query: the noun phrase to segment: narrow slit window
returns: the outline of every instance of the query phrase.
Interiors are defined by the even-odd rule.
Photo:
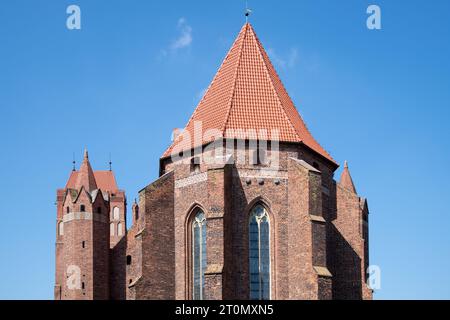
[[[59,222],[58,227],[58,232],[60,236],[64,235],[64,224],[61,220],[61,222]]]

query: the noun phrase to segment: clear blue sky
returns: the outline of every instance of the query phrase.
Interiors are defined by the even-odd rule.
[[[157,177],[159,157],[168,145],[172,128],[183,127],[243,24],[243,0],[211,1],[43,0],[39,1],[3,0],[0,6],[0,193],[1,200],[0,265],[0,299],[52,299],[54,282],[55,190],[64,186],[70,172],[73,151],[80,163],[84,146],[88,147],[94,170],[106,169],[110,151],[119,186],[127,191],[130,203],[140,189]],[[359,193],[369,198],[371,263],[381,266],[383,287],[375,295],[376,299],[450,298],[450,212],[448,203],[450,192],[450,129],[448,124],[450,113],[450,2],[446,0],[420,1],[308,0],[296,1],[255,0],[249,2],[254,12],[251,21],[264,46],[269,52],[286,87],[315,137],[341,164],[347,159]],[[372,3],[380,5],[382,12],[382,31],[369,31],[366,27],[366,7]],[[82,30],[70,32],[66,27],[66,9],[69,4],[78,4],[82,11]]]

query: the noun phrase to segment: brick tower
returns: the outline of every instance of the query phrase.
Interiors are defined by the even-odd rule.
[[[55,300],[108,299],[113,296],[113,291],[109,291],[111,286],[117,287],[116,280],[111,274],[118,264],[115,258],[115,249],[126,237],[125,216],[126,200],[124,191],[118,190],[112,171],[93,171],[88,158],[88,152],[84,151],[84,158],[79,171],[73,170],[65,188],[57,191],[57,217],[56,260]]]

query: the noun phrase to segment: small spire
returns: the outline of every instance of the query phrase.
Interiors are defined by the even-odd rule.
[[[109,153],[109,171],[112,171],[112,166],[111,153]]]
[[[89,161],[87,148],[86,150],[85,148],[84,155],[84,159],[80,167],[75,186],[76,189],[80,189],[83,186],[86,190],[90,192],[97,189],[97,186],[93,171]]]
[[[356,194],[357,193],[348,167],[348,163],[346,160],[344,164],[344,169],[341,176],[340,183],[341,186],[351,191]]]
[[[246,1],[246,7],[245,11],[246,23],[248,23],[248,21],[249,17],[252,12],[252,11],[248,6],[248,1]]]
[[[75,157],[75,153],[73,153],[73,161],[72,162],[73,166],[73,170],[71,170],[75,172],[76,170],[76,164]]]

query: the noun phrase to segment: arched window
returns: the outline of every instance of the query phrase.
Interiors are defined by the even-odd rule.
[[[59,222],[58,227],[58,233],[60,236],[64,235],[64,224],[61,220],[61,222]]]
[[[115,225],[116,224],[112,223],[110,225],[110,236],[114,236],[115,234]]]
[[[205,273],[207,264],[206,253],[206,218],[204,212],[200,210],[198,210],[192,222],[192,270],[193,300],[203,300],[204,287],[205,283],[204,278]]]
[[[113,210],[113,220],[120,220],[120,209],[118,207],[114,207]]]
[[[256,205],[251,212],[249,223],[249,254],[250,288],[250,299],[255,300],[266,300],[270,299],[271,276],[270,249],[270,222],[267,210],[261,205]]]
[[[119,222],[117,225],[117,234],[118,236],[122,236],[123,234],[123,230],[122,223]]]

